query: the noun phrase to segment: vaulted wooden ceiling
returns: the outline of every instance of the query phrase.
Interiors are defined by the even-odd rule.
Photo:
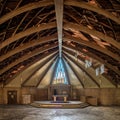
[[[92,58],[99,62],[103,63],[105,65],[106,71],[103,75],[105,78],[109,79],[110,82],[117,87],[120,83],[120,0],[0,0],[0,83],[4,85],[8,83],[12,78],[16,77],[19,73],[35,63],[49,55],[54,55],[50,58],[58,57],[61,53],[64,60],[68,61],[69,65],[73,70],[77,77],[78,76],[74,69],[75,68],[70,65],[70,61],[79,66],[77,62],[71,56],[75,57],[76,51],[79,53],[77,57],[80,60],[84,62],[86,58]],[[43,62],[43,65],[47,64],[50,60],[45,61],[47,62]],[[92,67],[97,68],[97,64]]]

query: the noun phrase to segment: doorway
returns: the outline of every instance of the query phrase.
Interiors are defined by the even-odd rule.
[[[8,91],[7,94],[8,100],[8,104],[17,104],[17,91]]]

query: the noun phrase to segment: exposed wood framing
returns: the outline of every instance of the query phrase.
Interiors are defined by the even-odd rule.
[[[21,25],[28,15],[29,15],[30,11],[28,12],[27,12],[18,25],[14,31],[12,35],[13,37],[15,35],[18,29]]]
[[[57,58],[58,57],[55,58],[51,61],[49,65],[46,69],[42,74],[39,79],[37,84],[36,87],[38,87],[42,80],[45,76],[46,74],[50,69],[53,64],[53,63]]]
[[[58,54],[58,51],[54,50],[56,51],[49,52],[40,56],[34,61],[33,61],[29,64],[27,65],[13,76],[14,77],[7,79],[9,80],[4,81],[4,85],[6,85],[12,81],[13,79],[19,75],[26,69],[37,62],[45,58],[45,57],[51,55],[52,54],[56,55],[54,54]]]
[[[0,58],[0,62],[15,54],[20,52],[28,48],[33,47],[37,45],[41,45],[40,44],[49,42],[55,40],[57,40],[57,35],[55,34],[53,35],[39,38],[38,40],[34,40],[24,44],[23,45],[16,48],[8,52],[1,57]]]
[[[82,65],[79,64],[81,63],[76,62],[73,58],[69,56],[64,52],[65,56],[71,61],[77,65],[80,69],[86,73],[97,86],[98,87],[100,88],[100,84],[99,86],[98,82],[96,82],[96,81],[91,74],[87,71],[86,70]],[[71,53],[66,52],[69,54]]]
[[[30,3],[26,5],[16,9],[17,10],[14,10],[11,12],[7,14],[2,17],[1,16],[0,23],[1,24],[14,17],[22,13],[35,9],[42,7],[49,6],[54,4],[54,2],[50,0],[45,0],[47,1],[41,1],[33,3]]]
[[[0,74],[4,73],[5,72],[16,65],[30,58],[43,52],[57,47],[59,45],[54,44],[49,46],[43,47],[42,47],[30,53],[23,56],[16,61],[7,66],[1,70],[0,69]]]
[[[40,64],[38,68],[34,71],[32,71],[34,72],[27,77],[29,78],[25,78],[27,79],[23,82],[22,81],[21,87],[24,87],[27,82],[28,81],[29,81],[31,77],[35,75],[42,67],[46,64],[53,58],[57,55],[55,54],[54,54],[48,58],[44,61],[43,60],[42,64]]]
[[[82,82],[81,78],[80,78],[78,73],[71,64],[65,57],[64,55],[64,58],[67,62],[70,67],[75,75],[79,81],[83,88],[85,87],[83,83]]]
[[[116,67],[112,65],[107,62],[105,61],[107,60],[104,60],[94,54],[89,51],[90,52],[85,52],[83,51],[79,48],[74,47],[70,45],[63,45],[63,48],[65,48],[69,50],[70,51],[75,51],[73,50],[79,51],[89,56],[90,57],[94,58],[95,59],[104,64],[105,64],[105,66],[112,70],[120,76],[120,72],[117,68],[116,70]]]
[[[69,76],[67,67],[63,58],[62,59],[63,65],[66,75],[66,76],[68,80],[68,84],[71,85]]]
[[[53,69],[54,69],[50,80],[50,86],[52,84],[56,71],[59,60],[60,59],[57,59],[55,65]]]
[[[15,34],[16,35],[9,38],[0,44],[0,49],[1,49],[6,46],[13,42],[17,41],[19,39],[34,33],[44,30],[56,27],[56,23],[54,22],[50,22],[52,23],[42,24],[38,26],[32,27],[28,29],[25,31],[23,31],[19,33]]]
[[[84,45],[96,50],[101,52],[109,56],[118,61],[120,61],[120,57],[112,52],[104,48],[102,48],[96,44],[94,43],[82,40],[79,38],[74,37],[70,35],[65,35],[63,39],[65,41],[69,40],[67,41],[73,41],[80,44]]]
[[[119,24],[120,24],[120,18],[118,18],[109,12],[103,9],[96,6],[91,5],[90,3],[84,2],[83,1],[81,2],[76,0],[72,1],[74,0],[65,0],[64,4],[67,5],[69,5],[82,8],[87,9],[91,11],[95,12],[104,16],[114,21]]]
[[[64,24],[64,29],[68,29],[67,30],[73,29],[79,31],[85,32],[85,33],[93,35],[99,38],[100,38],[108,43],[112,44],[114,46],[119,49],[120,49],[120,43],[113,39],[113,38],[103,34],[103,33],[100,32],[92,29],[88,29],[90,28],[84,26],[80,24],[70,23],[72,22],[68,22]]]

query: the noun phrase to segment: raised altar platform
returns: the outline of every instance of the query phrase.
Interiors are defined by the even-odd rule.
[[[68,95],[53,95],[53,101],[56,102],[57,102],[57,98],[63,98],[63,102],[67,102],[67,99]],[[59,102],[59,101],[58,100],[58,102]]]
[[[72,101],[62,102],[56,101],[58,102],[50,101],[35,101],[31,104],[33,107],[44,108],[83,108],[89,106],[87,103],[85,103],[78,101]]]

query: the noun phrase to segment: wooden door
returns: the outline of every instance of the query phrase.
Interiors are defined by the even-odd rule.
[[[8,104],[17,104],[17,91],[8,91],[7,95],[8,97]]]

